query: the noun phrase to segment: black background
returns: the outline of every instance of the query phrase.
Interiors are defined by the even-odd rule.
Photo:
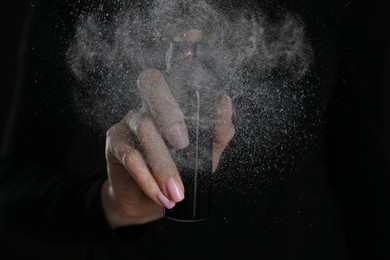
[[[354,105],[359,107],[359,102],[365,103],[364,109],[368,108],[372,111],[367,111],[373,118],[379,128],[378,131],[387,135],[382,140],[388,142],[390,130],[390,10],[390,2],[386,0],[380,1],[360,1],[360,4],[355,4],[359,1],[354,1],[355,6],[359,6],[356,16],[356,20],[350,21],[351,36],[346,41],[346,52],[355,52],[356,75],[361,77],[356,81],[371,82],[367,85],[373,86],[365,93],[359,93],[363,98],[354,99]],[[7,1],[2,4],[0,19],[0,29],[2,37],[1,74],[0,115],[0,136],[4,135],[4,127],[8,114],[12,110],[11,103],[13,90],[18,78],[19,45],[23,42],[21,38],[25,21],[28,17],[28,11],[32,4],[30,1]],[[382,220],[380,223],[388,223],[383,227],[378,228],[384,230],[384,234],[389,234],[390,220],[388,211],[378,212],[371,211],[371,207],[378,208],[374,205],[369,205],[370,201],[363,207],[368,209],[359,216],[356,215],[356,209],[346,201],[341,204],[345,206],[346,215],[352,221],[360,218],[366,214],[377,214],[377,216],[368,218]],[[360,176],[362,179],[355,188],[360,189],[362,194],[375,192],[377,188],[390,189],[385,185],[390,184],[390,172],[387,172],[388,176],[382,179],[388,179],[388,183],[364,183],[364,176]],[[383,156],[380,160],[390,161],[389,151],[385,150],[381,155]],[[344,182],[335,186],[338,192],[343,192]],[[378,203],[389,203],[388,199],[382,197]],[[370,234],[370,230],[364,231],[367,236],[379,234]],[[353,236],[356,231],[352,230],[348,233]],[[346,123],[341,118],[339,124]],[[353,126],[346,128],[353,131]],[[389,169],[380,167],[376,170]],[[388,143],[384,147],[390,147]],[[371,170],[376,171],[375,166]],[[386,239],[383,243],[389,243]],[[353,245],[359,245],[359,241]],[[362,148],[357,145],[356,149]],[[366,174],[373,174],[371,171]]]
[[[2,67],[1,77],[0,112],[0,133],[3,137],[4,126],[11,103],[13,87],[17,78],[18,70],[18,52],[21,41],[21,37],[24,26],[24,22],[27,16],[28,10],[31,5],[30,1],[22,1],[6,1],[2,3],[0,19],[1,43],[2,48],[1,61],[1,69]]]

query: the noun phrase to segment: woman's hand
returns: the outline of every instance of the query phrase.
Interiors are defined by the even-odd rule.
[[[143,106],[138,110],[130,111],[120,122],[109,129],[106,138],[106,155],[108,178],[103,185],[102,192],[102,199],[103,207],[109,222],[113,228],[125,225],[147,223],[163,217],[163,207],[170,208],[174,207],[176,203],[184,199],[184,188],[179,173],[167,147],[166,141],[179,150],[189,145],[188,135],[182,111],[173,96],[162,73],[154,69],[149,69],[140,73],[137,83],[140,92],[143,98]],[[235,134],[235,129],[232,122],[232,106],[231,99],[227,96],[223,96],[216,105],[217,113],[217,119],[214,131],[213,158],[213,172],[217,168],[221,155]],[[201,41],[203,36],[199,30],[189,30],[181,36],[182,40],[195,43]]]

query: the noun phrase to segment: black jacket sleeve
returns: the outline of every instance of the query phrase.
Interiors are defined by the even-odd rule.
[[[5,137],[2,143],[2,149],[0,169],[0,201],[1,223],[9,232],[17,230],[30,236],[50,241],[80,242],[85,243],[117,242],[121,239],[110,227],[105,217],[100,200],[100,188],[106,177],[105,169],[104,146],[105,137],[101,129],[88,131],[80,116],[80,111],[76,111],[73,104],[71,83],[65,60],[66,49],[72,32],[76,15],[83,8],[75,9],[65,1],[48,1],[31,4],[31,11],[26,26],[20,57],[20,75],[14,91],[13,104]],[[131,239],[132,231],[138,236],[143,227],[136,227],[128,232]]]

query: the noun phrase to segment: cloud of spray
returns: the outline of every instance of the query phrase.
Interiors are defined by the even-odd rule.
[[[293,138],[310,139],[310,133],[305,133],[301,122],[309,120],[312,113],[305,108],[305,102],[315,95],[312,84],[307,80],[313,60],[313,51],[305,36],[305,28],[298,16],[287,12],[276,21],[269,18],[261,9],[251,6],[235,9],[222,8],[218,1],[164,0],[155,0],[132,4],[116,1],[117,7],[115,12],[107,12],[104,6],[97,7],[95,11],[81,15],[78,23],[73,41],[70,45],[67,53],[68,63],[79,84],[74,90],[75,101],[81,112],[92,125],[98,123],[104,130],[120,120],[130,109],[140,107],[140,98],[136,85],[136,80],[140,71],[147,68],[155,68],[165,72],[165,55],[173,38],[190,28],[202,29],[204,36],[204,44],[213,50],[207,53],[215,66],[212,71],[205,70],[199,75],[205,78],[212,76],[222,82],[215,81],[211,87],[232,97],[234,108],[234,116],[237,132],[237,140],[243,144],[241,154],[246,154],[241,159],[244,163],[256,165],[262,171],[271,168],[283,168],[279,154],[289,149],[295,149],[293,143],[300,142]],[[184,68],[175,75],[186,75],[188,71]],[[171,85],[181,85],[173,81]]]

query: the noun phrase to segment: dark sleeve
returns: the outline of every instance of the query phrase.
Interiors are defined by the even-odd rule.
[[[74,18],[63,15],[77,12],[62,1],[47,1],[52,4],[32,4],[30,15],[26,22],[26,29],[23,37],[20,61],[19,77],[16,85],[5,137],[2,143],[0,171],[0,218],[2,226],[9,232],[21,232],[29,236],[47,241],[59,241],[81,243],[95,243],[108,242],[117,243],[124,241],[131,242],[143,233],[145,226],[136,226],[121,230],[112,230],[107,221],[102,208],[100,197],[101,185],[107,177],[105,172],[104,141],[105,137],[100,130],[88,130],[73,107],[71,85],[64,58],[69,36],[71,35]]]

